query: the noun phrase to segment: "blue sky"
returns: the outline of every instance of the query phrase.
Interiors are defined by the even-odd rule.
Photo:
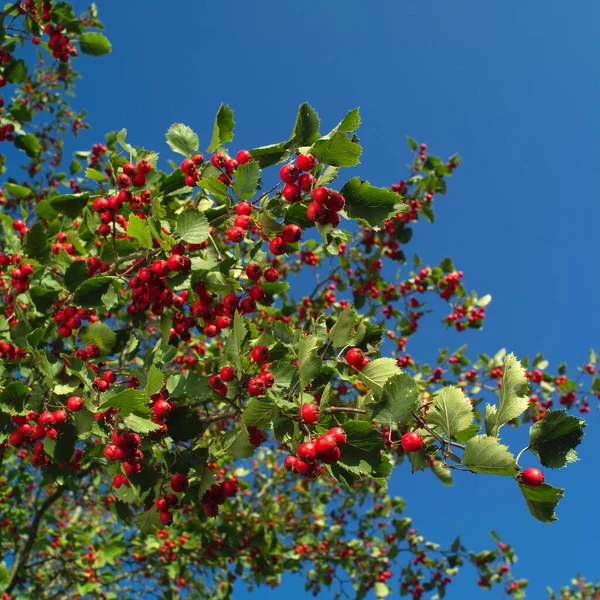
[[[199,133],[203,148],[208,144],[214,115],[221,101],[233,107],[237,124],[233,150],[287,139],[298,104],[306,100],[319,112],[325,129],[336,124],[347,110],[360,105],[364,125],[358,130],[365,153],[355,173],[377,185],[388,185],[404,176],[409,158],[404,137],[408,134],[428,144],[431,152],[444,157],[458,151],[464,162],[450,183],[448,196],[436,200],[437,224],[419,227],[412,249],[433,265],[448,254],[465,273],[466,287],[494,296],[483,333],[447,334],[433,318],[410,350],[420,357],[433,358],[435,348],[469,342],[471,355],[505,347],[520,356],[543,350],[553,366],[564,359],[574,366],[586,360],[588,349],[599,341],[596,227],[600,219],[597,185],[599,128],[598,3],[584,0],[569,6],[554,0],[539,3],[378,1],[370,4],[356,0],[235,3],[188,2],[175,8],[156,0],[125,2],[99,2],[100,13],[113,44],[113,55],[100,59],[83,58],[77,63],[84,76],[74,105],[87,109],[94,130],[83,134],[79,150],[101,139],[105,131],[127,127],[130,142],[169,154],[163,134],[177,120],[188,124]],[[531,578],[530,598],[542,598],[546,583],[556,588],[579,572],[591,578],[600,576],[595,545],[600,528],[591,511],[600,490],[597,480],[598,418],[594,409],[579,463],[566,470],[549,474],[549,482],[568,488],[556,524],[543,525],[530,518],[514,484],[501,478],[459,477],[453,489],[441,488],[433,478],[399,469],[391,483],[392,491],[404,497],[419,529],[431,540],[447,542],[460,533],[468,546],[484,548],[491,543],[487,532],[494,528],[516,547],[520,558],[515,573]],[[274,592],[237,593],[235,598],[307,598],[294,578]],[[464,575],[448,591],[450,600],[478,595],[473,578]],[[501,598],[500,590],[483,597]]]

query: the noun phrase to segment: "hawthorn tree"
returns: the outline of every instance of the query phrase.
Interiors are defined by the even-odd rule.
[[[462,565],[475,566],[482,589],[500,585],[515,598],[524,598],[527,581],[513,577],[514,550],[494,533],[494,550],[466,550],[459,538],[447,549],[425,539],[404,512],[403,499],[387,494],[391,470],[431,471],[443,485],[465,485],[463,472],[505,477],[507,486],[518,486],[533,518],[550,523],[564,490],[551,486],[552,471],[576,460],[590,400],[600,392],[596,354],[570,378],[564,364],[551,374],[541,353],[531,360],[502,351],[470,360],[464,347],[440,351],[435,365],[420,362],[405,350],[432,305],[448,306],[443,324],[458,331],[481,328],[490,297],[468,292],[450,257],[431,267],[406,255],[414,221],[434,219],[434,199],[442,194],[460,158],[439,159],[409,137],[414,156],[406,179],[386,189],[342,173],[360,162],[359,109],[352,110],[325,135],[316,112],[307,104],[301,105],[288,140],[250,149],[233,148],[234,112],[222,104],[205,154],[193,129],[179,122],[168,129],[161,168],[157,154],[127,141],[125,129],[67,161],[62,150],[66,136],[88,126],[69,104],[77,75],[71,66],[79,52],[100,57],[112,50],[94,8],[77,17],[68,3],[21,0],[1,11],[0,140],[8,144],[0,163],[4,179],[1,196],[0,425],[2,468],[0,479],[0,582],[4,598],[230,598],[235,584],[276,586],[285,573],[304,573],[307,592],[338,598],[382,597],[397,593],[414,597],[441,597]],[[600,586],[579,579],[550,598],[583,599],[599,598]],[[511,449],[501,442],[502,428],[524,424],[522,448]],[[518,466],[524,451],[539,458],[540,469]]]

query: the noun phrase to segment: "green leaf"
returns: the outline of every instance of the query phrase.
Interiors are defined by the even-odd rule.
[[[529,400],[526,394],[528,390],[527,380],[525,376],[525,370],[512,352],[504,358],[504,369],[502,381],[502,385],[499,391],[499,402],[497,410],[493,416],[493,423],[491,427],[490,435],[497,435],[501,426],[507,422],[521,415],[527,408],[529,404]]]
[[[35,286],[29,290],[29,292],[32,300],[38,312],[45,314],[52,306],[60,294],[60,290],[55,290],[40,286]]]
[[[550,523],[556,520],[555,509],[559,501],[564,495],[564,489],[554,487],[544,484],[536,488],[525,486],[519,483],[519,487],[525,499],[528,508],[531,514],[538,520],[545,523]]]
[[[33,134],[27,134],[16,137],[14,143],[17,148],[21,150],[25,151],[28,157],[35,158],[39,155],[41,147],[40,143],[37,137]]]
[[[41,221],[37,221],[26,234],[23,243],[23,249],[27,256],[34,259],[42,261],[48,256],[49,248],[46,229]]]
[[[449,486],[453,486],[453,481],[451,472],[450,468],[444,468],[441,463],[436,461],[431,468],[432,471],[444,485]]]
[[[9,195],[18,198],[25,198],[29,196],[34,192],[28,187],[8,182],[3,184],[4,191]]]
[[[313,335],[307,336],[302,333],[298,346],[299,373],[300,383],[300,391],[303,391],[308,383],[313,381],[319,375],[322,365],[322,361],[318,353],[318,351],[321,341],[318,337]]]
[[[86,281],[77,287],[72,300],[75,305],[83,307],[93,307],[100,306],[101,302],[101,296],[106,293],[109,287],[116,277],[108,276],[97,276]]]
[[[164,382],[164,378],[160,370],[154,365],[152,365],[148,373],[145,390],[149,397],[159,392],[163,388]]]
[[[374,187],[367,181],[362,181],[357,177],[353,177],[342,187],[341,192],[346,202],[345,211],[349,218],[362,221],[375,228],[381,228],[385,221],[394,216],[404,206],[400,200],[398,195],[389,189]]]
[[[159,513],[156,506],[152,506],[149,510],[141,511],[134,516],[134,520],[137,528],[141,534],[150,534],[156,531],[156,529],[163,528],[159,518]]]
[[[139,217],[135,214],[132,213],[129,217],[126,231],[128,235],[135,239],[140,245],[143,248],[149,249],[153,247],[153,242],[150,228],[146,220]]]
[[[381,358],[373,360],[369,363],[358,372],[358,377],[373,393],[376,398],[380,399],[386,382],[392,377],[402,373],[401,369],[399,368],[395,359],[389,358]]]
[[[234,136],[233,131],[235,123],[233,117],[234,114],[227,104],[221,104],[215,119],[211,141],[207,149],[207,152],[213,152],[219,148],[224,143],[231,142]]]
[[[314,109],[309,104],[305,103],[299,107],[296,120],[291,136],[286,145],[287,148],[296,149],[303,146],[308,146],[319,139],[319,133],[320,119]]]
[[[242,200],[251,198],[255,193],[260,177],[260,169],[259,164],[255,161],[250,161],[248,163],[238,166],[234,172],[235,176],[233,183],[233,189],[238,199]]]
[[[189,157],[198,151],[199,145],[199,139],[196,133],[189,127],[180,123],[176,123],[170,127],[166,135],[166,139],[167,143],[172,150],[184,156]]]
[[[347,437],[347,441],[341,449],[341,455],[337,465],[356,474],[362,473],[366,475],[370,475],[376,473],[382,464],[381,452],[384,446],[380,433],[367,422],[363,421],[348,421],[342,425]]]
[[[27,65],[23,59],[13,60],[5,67],[4,74],[4,79],[10,83],[17,84],[25,82],[28,76],[28,72]]]
[[[157,430],[161,428],[161,427],[152,421],[148,419],[138,416],[134,414],[128,414],[124,419],[124,423],[128,430],[132,431],[139,434],[146,434]]]
[[[77,431],[73,423],[67,422],[60,426],[61,435],[57,439],[53,439],[46,437],[44,441],[44,450],[46,454],[52,458],[54,462],[60,465],[68,464],[71,460],[73,456],[77,439]]]
[[[508,476],[515,476],[518,471],[518,466],[512,453],[509,451],[507,446],[501,444],[497,438],[483,435],[471,439],[467,444],[463,456],[463,464],[469,468],[473,472],[478,473]]]
[[[343,167],[350,167],[359,164],[359,158],[362,152],[362,149],[357,140],[347,137],[344,133],[338,132],[329,139],[323,138],[314,143],[311,149],[311,153],[322,162],[328,165]]]
[[[85,172],[85,177],[94,181],[103,182],[108,181],[107,175],[93,168],[87,168]]]
[[[407,141],[411,150],[415,152],[418,147],[418,143],[412,137],[408,136],[407,136]]]
[[[137,154],[135,148],[126,142],[127,130],[123,127],[116,135],[116,140],[125,152],[135,157]]]
[[[583,429],[586,425],[585,421],[567,414],[566,409],[557,411],[547,411],[545,417],[533,424],[530,428],[530,436],[529,449],[539,458],[542,465],[551,468],[559,468],[577,460],[577,455],[574,449],[580,444],[584,436]]]
[[[334,348],[342,348],[348,345],[354,334],[354,328],[356,321],[356,312],[352,306],[347,306],[338,318],[335,323],[328,333],[328,337],[331,343]]]
[[[477,424],[473,424],[468,427],[458,432],[454,436],[457,442],[462,442],[460,443],[466,442],[471,439],[480,432],[480,426]]]
[[[256,448],[250,443],[246,427],[244,424],[242,427],[227,431],[222,442],[224,451],[231,456],[235,458],[248,458],[253,456]]]
[[[315,187],[325,186],[333,181],[337,178],[340,168],[329,165],[318,178]]]
[[[108,325],[100,321],[96,321],[87,324],[78,331],[78,336],[84,344],[96,344],[104,354],[109,354],[116,341],[116,332]]]
[[[272,402],[266,399],[250,398],[242,415],[242,421],[247,426],[267,427],[279,413],[278,407]]]
[[[13,381],[6,386],[0,393],[0,410],[11,415],[16,415],[25,414],[27,411],[24,404],[31,390],[23,383],[18,381]]]
[[[426,415],[427,422],[441,427],[449,438],[466,429],[472,425],[473,421],[473,408],[471,403],[460,388],[452,386],[448,386],[439,391],[434,397]]]
[[[214,176],[209,176],[199,180],[198,185],[203,189],[214,195],[220,196],[224,198],[227,198],[229,194],[228,187],[224,183],[220,181]]]
[[[82,284],[88,277],[87,272],[87,267],[85,261],[73,261],[66,270],[64,280],[66,288],[71,292],[74,292],[78,286]]]
[[[419,397],[419,389],[417,384],[414,379],[405,373],[400,373],[389,378],[385,384],[381,396],[381,400],[372,406],[373,412],[371,419],[375,422],[389,426],[397,422],[410,423],[414,418],[412,412],[416,407]]]
[[[82,436],[91,431],[95,422],[94,415],[90,411],[86,410],[79,410],[74,416],[76,431],[78,436]]]
[[[177,234],[186,242],[195,244],[205,242],[209,236],[210,226],[205,215],[193,208],[184,210],[178,217],[176,228]]]
[[[244,318],[240,312],[236,311],[234,315],[233,322],[226,342],[224,351],[226,359],[231,363],[235,364],[238,369],[242,370],[243,366],[242,361],[244,343],[248,335],[248,329]]]
[[[286,147],[286,142],[282,142],[252,149],[250,152],[254,160],[258,162],[260,168],[265,168],[281,162],[288,154]]]
[[[119,408],[124,416],[132,413],[141,416],[146,416],[150,415],[150,410],[147,405],[150,401],[148,396],[144,393],[138,390],[132,389],[125,389],[116,393],[105,399],[99,409],[102,412],[111,407]]]
[[[378,598],[384,598],[390,595],[391,591],[389,587],[384,583],[380,581],[376,581],[374,585],[374,590],[377,597]]]
[[[86,32],[81,36],[79,41],[80,47],[83,53],[92,56],[102,56],[111,52],[112,47],[108,39],[103,34],[96,32]]]
[[[89,197],[89,192],[83,193],[59,195],[51,198],[50,201],[51,206],[56,210],[62,213],[72,219],[76,218],[80,215],[87,204]]]

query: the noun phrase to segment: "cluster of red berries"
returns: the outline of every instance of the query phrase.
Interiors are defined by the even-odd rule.
[[[233,174],[239,165],[246,164],[252,160],[252,154],[247,150],[240,150],[236,155],[236,159],[231,158],[221,152],[215,153],[211,158],[211,162],[212,166],[222,171],[221,175],[218,178],[218,180],[228,186],[231,185]]]
[[[195,154],[189,159],[184,159],[180,166],[181,171],[185,174],[185,182],[187,186],[192,187],[195,185],[199,178],[199,174],[197,168],[204,162],[204,158],[202,154]]]
[[[14,141],[14,126],[12,123],[8,123],[0,127],[0,142],[6,141],[10,142]]]
[[[359,371],[367,365],[371,361],[364,353],[360,348],[353,347],[346,353],[345,357],[348,364],[354,368]]]
[[[140,472],[143,458],[143,454],[139,448],[141,444],[141,439],[138,434],[120,429],[115,429],[111,436],[111,443],[107,444],[104,449],[104,456],[110,461],[122,462],[126,474],[131,476],[136,473]]]
[[[170,525],[173,521],[173,516],[171,510],[180,508],[177,497],[173,494],[168,494],[159,497],[156,502],[156,506],[159,512],[159,518],[162,525]],[[187,478],[184,474],[179,473],[172,476],[170,482],[171,490],[175,493],[181,493],[186,491],[189,487],[189,482]]]
[[[132,290],[132,303],[127,308],[128,314],[132,316],[138,312],[145,312],[149,307],[154,315],[161,315],[165,308],[173,306],[181,307],[187,297],[187,293],[183,296],[174,294],[167,286],[167,275],[171,272],[187,272],[191,267],[191,259],[179,253],[183,251],[180,247],[175,246],[170,257],[166,260],[162,259],[155,260],[149,267],[142,268],[137,275],[129,279],[128,284]]]
[[[227,498],[234,497],[238,491],[239,487],[235,479],[226,479],[224,482],[212,484],[202,497],[201,504],[206,516],[211,517],[216,517],[219,511],[218,506],[222,505]]]
[[[140,159],[135,166],[132,162],[125,163],[122,168],[122,174],[126,176],[129,180],[129,182],[123,177],[120,174],[117,178],[117,184],[121,189],[126,188],[132,185],[135,187],[144,187],[146,184],[146,176],[152,169],[152,164],[146,159]]]
[[[50,36],[48,43],[50,49],[53,57],[63,62],[67,62],[70,56],[77,56],[77,49],[70,45],[70,40],[68,36],[63,35],[64,27],[61,25],[54,26],[48,23],[44,28],[45,33]]]
[[[57,439],[61,432],[54,426],[59,426],[66,422],[68,417],[66,411],[62,409],[58,409],[53,412],[45,411],[38,415],[35,411],[31,411],[26,415],[16,415],[12,417],[12,422],[18,428],[10,434],[8,440],[9,445],[17,447],[28,444],[40,442],[46,437],[53,439]],[[33,466],[40,466],[40,464],[36,464]],[[39,462],[38,458],[35,463]]]
[[[251,350],[250,357],[253,362],[261,365],[261,371],[259,374],[248,381],[247,386],[248,393],[253,396],[259,396],[264,394],[266,390],[274,385],[275,379],[272,373],[267,370],[269,366],[267,362],[269,360],[270,352],[267,346],[261,345],[257,345]]]
[[[192,314],[197,318],[201,318],[205,324],[202,330],[205,336],[212,338],[217,336],[221,330],[230,326],[231,320],[234,316],[237,309],[244,314],[255,311],[255,304],[249,297],[241,301],[236,295],[232,293],[225,295],[222,302],[213,305],[215,297],[209,292],[203,282],[196,285],[194,290],[199,299],[196,302],[191,308]]]
[[[316,158],[312,155],[300,155],[296,158],[296,162],[287,164],[281,167],[279,173],[281,181],[286,184],[281,193],[287,201],[291,203],[299,201],[301,199],[303,192],[310,192],[315,184],[315,177],[309,172],[316,166],[317,162]]]
[[[297,473],[313,480],[323,472],[323,467],[318,461],[328,465],[335,464],[339,459],[341,454],[340,449],[346,442],[346,435],[344,431],[341,427],[334,427],[325,434],[320,436],[314,441],[307,441],[300,444],[295,455],[288,456],[284,461],[284,466],[288,471]]]
[[[53,318],[58,327],[58,334],[62,337],[68,337],[76,330],[80,329],[84,320],[89,320],[89,322],[94,322],[99,320],[92,310],[80,308],[78,309],[73,306],[67,306],[66,308],[56,310]]]
[[[14,267],[11,272],[11,285],[15,291],[15,292],[20,293],[27,291],[29,288],[29,277],[33,274],[34,266],[28,263],[24,263],[19,266]]]

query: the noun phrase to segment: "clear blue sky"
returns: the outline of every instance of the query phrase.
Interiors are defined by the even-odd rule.
[[[358,130],[365,151],[357,175],[383,186],[402,178],[409,157],[404,139],[406,133],[427,143],[433,154],[445,156],[458,151],[465,161],[449,185],[449,195],[436,201],[437,225],[419,227],[414,248],[431,264],[450,254],[465,273],[466,286],[494,296],[483,333],[447,334],[433,319],[410,351],[430,359],[434,348],[469,343],[472,355],[505,347],[521,356],[543,350],[553,366],[563,359],[574,365],[586,360],[588,348],[599,343],[597,247],[596,240],[600,211],[598,188],[600,121],[598,114],[600,45],[597,33],[600,3],[582,0],[567,7],[564,2],[429,2],[381,0],[370,4],[357,0],[317,2],[187,2],[174,5],[156,0],[129,2],[97,2],[113,46],[113,55],[100,59],[82,58],[77,65],[84,74],[75,104],[88,110],[94,130],[83,134],[80,150],[99,140],[105,131],[127,127],[130,141],[169,154],[163,134],[174,121],[186,122],[198,132],[206,148],[218,103],[227,102],[236,112],[235,150],[280,141],[288,136],[298,104],[306,100],[318,110],[325,128],[336,123],[347,110],[360,105],[364,125]],[[556,523],[546,526],[530,518],[514,483],[498,478],[460,476],[453,489],[443,488],[427,474],[412,476],[403,468],[395,473],[390,488],[408,501],[408,511],[427,538],[445,543],[459,533],[469,547],[488,547],[488,530],[495,529],[516,546],[520,561],[514,573],[531,578],[530,598],[541,598],[546,583],[558,588],[579,571],[590,578],[600,576],[595,542],[600,536],[600,526],[594,510],[598,495],[598,415],[594,409],[578,465],[548,475],[551,483],[568,488]],[[288,579],[277,592],[237,593],[235,598],[308,598],[296,579]],[[463,575],[449,590],[449,600],[479,595],[472,576]],[[500,590],[481,597],[501,598]]]

